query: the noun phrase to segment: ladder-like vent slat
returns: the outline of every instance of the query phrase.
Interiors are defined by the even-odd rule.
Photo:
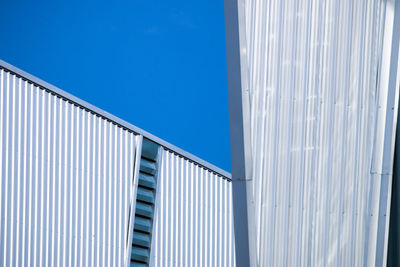
[[[136,214],[146,217],[148,217],[152,218],[153,214],[153,206],[150,204],[143,203],[141,202],[137,202],[136,205]]]
[[[154,204],[154,190],[150,190],[142,187],[138,187],[137,195],[137,199],[142,201]]]
[[[139,185],[154,189],[155,189],[156,185],[155,177],[154,176],[143,173],[139,173]]]
[[[151,219],[147,218],[145,218],[137,216],[135,219],[134,228],[136,230],[137,230],[150,233],[151,231],[152,223]]]
[[[145,139],[144,138],[142,149],[142,154],[141,152],[142,157],[155,161],[157,157],[159,146],[159,145],[149,140]]]
[[[151,244],[150,235],[148,233],[144,233],[138,232],[135,231],[133,235],[133,244],[136,245],[144,247],[150,248],[150,242]]]
[[[140,166],[140,171],[144,172],[148,174],[154,175],[156,172],[156,163],[146,159],[142,158],[141,157]]]
[[[131,256],[132,259],[139,261],[145,262],[147,263],[149,258],[150,252],[148,248],[144,248],[136,246],[133,246]]]

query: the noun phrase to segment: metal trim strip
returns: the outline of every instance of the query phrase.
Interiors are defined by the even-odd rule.
[[[247,71],[247,53],[245,35],[245,0],[225,0],[224,4],[226,44],[229,103],[231,155],[232,169],[232,188],[235,240],[236,256],[236,262],[237,266],[255,266],[256,262],[255,251],[256,253],[255,242],[254,211],[253,202],[248,200],[247,196],[253,194],[248,194],[252,187],[252,165],[250,131],[250,104]]]

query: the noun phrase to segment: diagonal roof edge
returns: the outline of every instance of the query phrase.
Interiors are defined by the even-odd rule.
[[[66,92],[61,89],[42,80],[10,64],[0,59],[0,68],[4,69],[21,77],[44,89],[53,93],[77,105],[106,119],[113,122],[126,129],[153,141],[166,149],[179,155],[212,172],[221,176],[226,179],[231,180],[231,174],[224,170],[192,154],[157,137],[150,133],[141,129],[87,102]]]

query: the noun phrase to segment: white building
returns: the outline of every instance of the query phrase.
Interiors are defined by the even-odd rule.
[[[235,266],[230,174],[138,128],[0,60],[0,216],[0,266]]]
[[[285,1],[261,0],[225,0],[225,6],[232,154],[232,172],[237,266],[386,266],[387,258],[394,149],[398,104],[399,74],[398,70],[400,21],[400,0],[330,0],[326,1],[298,0]],[[397,244],[393,254],[400,253]]]

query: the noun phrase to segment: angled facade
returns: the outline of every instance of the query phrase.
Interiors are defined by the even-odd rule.
[[[237,264],[241,266],[385,266],[387,262],[389,238],[389,223],[398,104],[399,78],[398,64],[399,42],[400,0],[317,1],[306,0],[284,1],[225,0],[228,76],[231,127],[232,161],[236,163],[232,170],[234,216],[236,243]]]
[[[230,174],[144,131],[0,60],[0,266],[235,266],[235,253],[232,214],[232,194]]]

